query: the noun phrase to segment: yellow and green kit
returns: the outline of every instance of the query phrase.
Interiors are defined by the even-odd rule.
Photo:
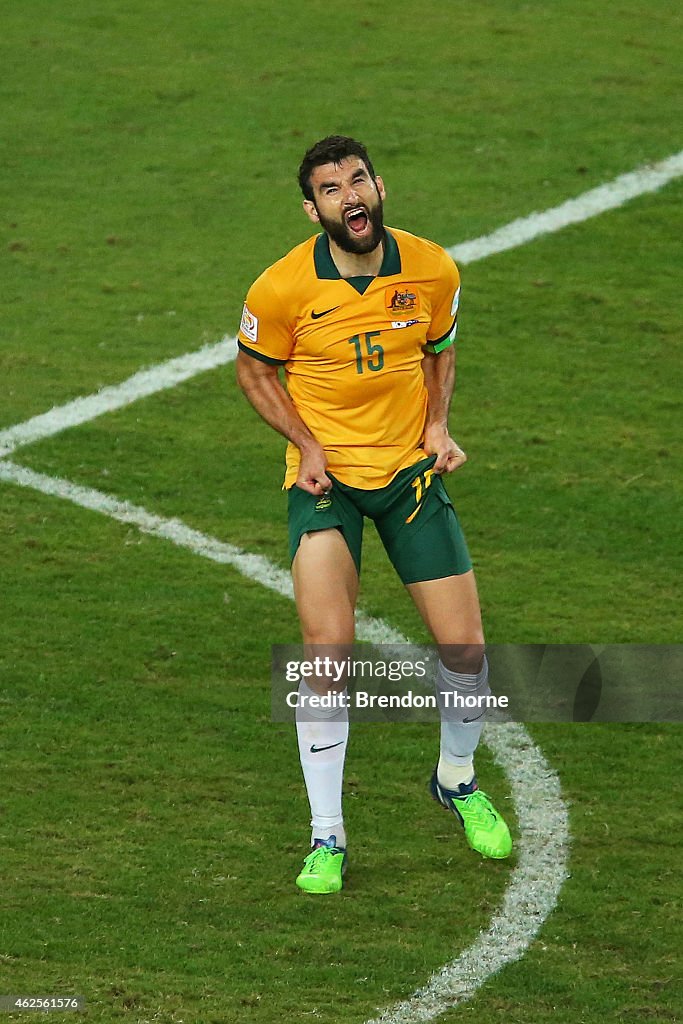
[[[464,537],[441,479],[432,472],[433,460],[422,447],[428,399],[422,367],[425,352],[439,352],[454,343],[460,288],[459,271],[450,256],[438,245],[399,229],[385,229],[383,262],[377,276],[342,278],[331,256],[326,233],[307,240],[263,272],[248,291],[238,337],[239,349],[269,364],[284,367],[288,392],[301,418],[324,449],[328,460],[327,471],[334,484],[331,495],[317,498],[295,487],[300,459],[298,447],[288,444],[284,486],[289,492],[290,550],[293,558],[303,533],[333,527],[340,528],[359,569],[363,516],[371,517],[403,582],[408,583],[466,572],[471,566]]]

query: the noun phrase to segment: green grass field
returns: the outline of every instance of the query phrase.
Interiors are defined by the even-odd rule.
[[[236,331],[244,292],[257,273],[308,234],[294,177],[305,147],[330,131],[355,134],[366,143],[388,187],[387,221],[452,246],[680,150],[674,115],[681,85],[680,16],[677,5],[489,2],[330,8],[322,4],[119,2],[105,8],[83,0],[26,1],[1,20],[0,430]],[[351,739],[346,782],[353,869],[342,897],[321,903],[301,896],[292,884],[308,837],[306,804],[291,729],[270,723],[270,645],[299,637],[293,604],[233,571],[56,498],[0,481],[2,636],[0,655],[0,993],[82,993],[91,1021],[275,1024],[323,1019],[359,1024],[413,991],[475,939],[499,906],[514,864],[479,862],[425,794],[437,741],[429,726],[358,726]],[[476,563],[489,641],[500,643],[675,643],[680,639],[678,355],[680,340],[680,232],[681,178],[612,212],[463,268],[458,385],[451,426],[471,459],[450,483]],[[571,815],[570,873],[559,902],[525,955],[441,1019],[447,1024],[672,1022],[680,1019],[680,822],[674,797],[681,770],[679,726],[652,725],[533,725],[528,730],[560,778]],[[14,462],[124,499],[287,567],[281,441],[247,408],[229,366],[16,452]],[[418,642],[426,636],[374,537],[368,536],[360,605]],[[515,827],[507,780],[484,746],[478,772]]]

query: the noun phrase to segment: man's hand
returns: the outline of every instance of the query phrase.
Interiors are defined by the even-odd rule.
[[[467,456],[458,445],[450,436],[446,427],[439,424],[432,424],[425,427],[424,442],[423,447],[427,454],[437,456],[433,471],[440,474],[453,472],[467,461]]]
[[[295,484],[306,492],[316,496],[323,495],[332,489],[332,482],[326,473],[327,459],[323,448],[316,442],[312,442],[300,448],[301,458],[298,475]]]

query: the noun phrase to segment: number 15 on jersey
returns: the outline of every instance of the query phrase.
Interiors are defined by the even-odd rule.
[[[360,335],[356,335],[349,339],[348,343],[355,346],[356,368],[358,374],[363,374],[365,365],[371,371],[381,371],[384,365],[384,348],[379,344],[373,344],[372,339],[380,336],[381,332],[377,331],[373,331]]]

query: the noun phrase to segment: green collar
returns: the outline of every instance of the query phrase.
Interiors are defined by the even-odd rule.
[[[314,249],[314,262],[317,278],[327,280],[339,280],[341,276],[331,256],[327,234],[323,233],[316,238]],[[397,242],[391,233],[385,228],[383,261],[377,276],[385,277],[401,274],[401,260]],[[345,279],[359,291],[358,282],[365,283],[364,292],[373,277],[366,276]]]

